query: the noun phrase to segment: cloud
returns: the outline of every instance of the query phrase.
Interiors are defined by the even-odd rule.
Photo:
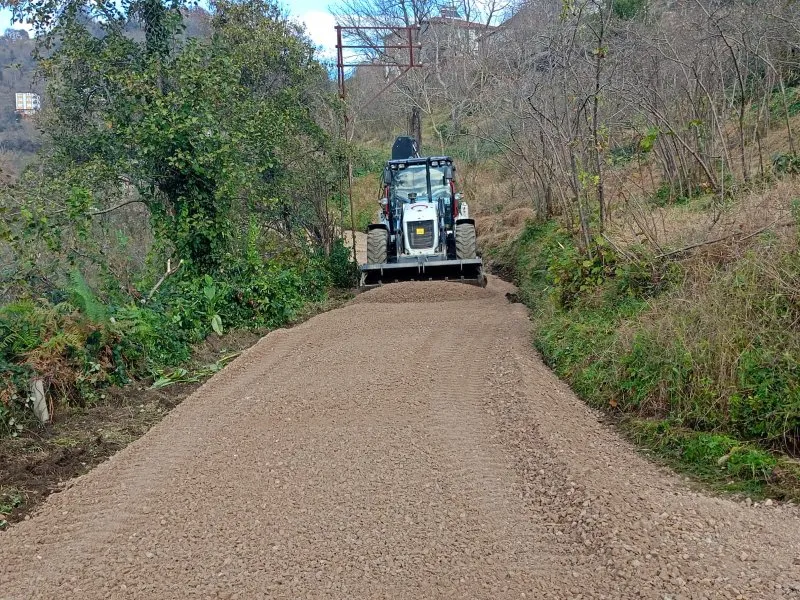
[[[299,20],[305,25],[308,35],[319,48],[319,56],[323,59],[335,59],[336,55],[336,33],[335,28],[336,22],[334,16],[328,12],[318,11],[309,11],[299,16]]]

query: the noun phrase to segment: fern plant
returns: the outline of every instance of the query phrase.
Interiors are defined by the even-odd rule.
[[[73,302],[78,309],[89,319],[96,322],[106,321],[108,318],[108,313],[106,308],[98,299],[87,283],[80,270],[74,269],[70,274],[70,285],[68,291]]]

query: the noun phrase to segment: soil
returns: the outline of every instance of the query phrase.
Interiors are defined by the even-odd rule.
[[[272,332],[197,390],[144,435],[43,503],[33,517],[0,533],[0,589],[4,598],[443,598],[772,599],[800,597],[800,509],[786,503],[747,503],[700,494],[672,473],[645,460],[560,382],[531,351],[527,309],[506,299],[513,289],[493,278],[486,290],[452,283],[408,283],[367,292],[343,308],[317,316],[293,329]]]
[[[148,430],[184,398],[200,386],[196,384],[178,384],[159,390],[151,390],[140,387],[114,388],[106,391],[107,399],[102,405],[73,409],[65,413],[59,413],[55,422],[47,427],[27,430],[17,438],[3,437],[0,441],[0,504],[12,509],[0,518],[10,523],[24,519],[50,494],[61,490],[67,481],[89,471]]]

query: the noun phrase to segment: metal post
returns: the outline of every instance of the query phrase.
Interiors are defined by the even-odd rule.
[[[353,178],[352,157],[348,146],[348,198],[350,209],[352,243],[353,257],[354,261],[358,262],[357,253],[357,247],[355,233],[355,222],[352,191],[353,187]],[[347,124],[347,119],[344,120]]]

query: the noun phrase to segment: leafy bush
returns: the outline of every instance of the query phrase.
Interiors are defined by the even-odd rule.
[[[554,289],[550,267],[565,252],[575,255],[571,237],[553,221],[545,223],[529,224],[517,239],[506,248],[495,253],[495,261],[505,275],[518,281],[523,300],[527,304],[534,310],[541,310],[549,305],[550,296]]]
[[[114,351],[120,343],[120,333],[111,328],[109,323],[94,323],[70,304],[52,305],[43,300],[38,303],[23,301],[0,308],[0,334],[3,340],[0,344],[0,362],[4,367],[4,375],[0,380],[0,402],[3,406],[3,421],[8,428],[12,419],[19,423],[26,415],[22,413],[29,403],[28,392],[31,379],[35,377],[42,379],[51,396],[64,402],[83,402],[91,399],[95,387],[119,381],[114,365]]]
[[[771,486],[774,472],[787,473],[780,486],[800,489],[800,481],[782,466],[778,467],[770,452],[773,448],[795,453],[800,450],[800,340],[796,333],[800,315],[800,302],[797,291],[800,280],[800,256],[796,241],[780,244],[772,240],[726,265],[698,260],[683,266],[640,258],[623,260],[603,247],[593,249],[592,259],[577,249],[551,224],[530,226],[507,248],[494,256],[512,270],[520,288],[520,296],[532,309],[535,331],[534,340],[545,361],[591,405],[660,420],[670,433],[649,431],[650,446],[693,470],[702,462],[705,476],[720,477],[720,468],[715,461],[724,457],[723,477]]]
[[[188,360],[190,353],[190,344],[194,336],[188,335],[168,313],[168,308],[157,301],[145,307],[131,304],[120,307],[114,312],[114,322],[111,327],[120,334],[120,342],[114,353],[116,371],[120,381],[124,383],[130,378],[148,374],[159,367],[176,365]]]
[[[789,153],[782,153],[775,155],[772,159],[772,168],[775,173],[783,175],[800,175],[800,155]]]
[[[622,166],[632,161],[640,152],[639,144],[635,142],[631,142],[627,144],[613,147],[610,152],[610,161],[613,166]]]
[[[778,356],[774,351],[761,348],[752,348],[743,352],[738,361],[738,391],[729,399],[729,406],[731,425],[741,434],[749,438],[762,439],[771,441],[800,440],[800,366],[799,357],[787,352]]]
[[[330,286],[351,287],[357,275],[357,268],[351,259],[349,250],[339,239],[327,257],[324,253],[301,253],[265,262],[259,253],[247,253],[239,260],[231,261],[232,267],[214,274],[197,275],[187,270],[179,271],[167,279],[145,306],[129,298],[122,304],[103,304],[78,270],[72,271],[69,289],[62,294],[72,301],[55,305],[43,300],[24,300],[0,307],[0,431],[15,434],[20,423],[30,421],[29,388],[31,380],[37,377],[44,380],[47,393],[56,406],[95,402],[104,386],[127,384],[131,379],[157,376],[165,368],[179,365],[189,358],[192,344],[228,329],[278,327],[293,319],[306,303],[324,300]]]
[[[613,3],[613,11],[615,16],[623,20],[630,20],[644,13],[647,7],[647,0],[618,0]]]
[[[797,490],[788,476],[785,481],[777,481],[788,462],[783,462],[770,453],[752,445],[744,444],[730,435],[692,431],[674,420],[634,419],[625,422],[625,428],[638,443],[657,452],[679,470],[691,473],[729,491],[739,491],[760,495],[770,492],[779,496],[796,497]]]
[[[334,243],[329,254],[326,259],[325,263],[325,267],[330,277],[330,281],[333,286],[340,289],[350,289],[358,283],[359,272],[358,265],[352,258],[351,248],[346,247],[343,240],[337,239]]]
[[[607,256],[602,251],[590,256],[580,252],[574,248],[566,248],[561,254],[553,258],[548,267],[548,272],[551,280],[558,292],[557,301],[562,308],[566,308],[574,304],[579,297],[586,292],[602,285],[608,275],[612,272],[614,259],[612,255]]]
[[[291,320],[307,301],[317,301],[323,299],[330,280],[325,269],[312,260],[307,266],[282,267],[278,262],[254,266],[238,265],[233,269],[214,278],[207,274],[199,278],[188,274],[168,282],[158,296],[173,324],[183,331],[189,342],[196,342],[215,332],[215,321],[220,334],[222,328],[229,329],[263,327],[278,327]]]

